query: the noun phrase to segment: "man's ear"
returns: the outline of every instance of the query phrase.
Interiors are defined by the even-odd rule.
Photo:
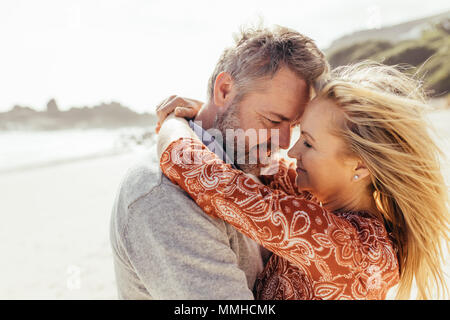
[[[353,175],[352,179],[355,181],[359,181],[365,178],[370,176],[370,172],[366,165],[360,160],[356,160],[356,165],[354,166]]]
[[[221,108],[225,108],[229,105],[232,100],[233,96],[233,90],[234,82],[231,76],[228,72],[221,72],[216,78],[214,88],[214,104]]]

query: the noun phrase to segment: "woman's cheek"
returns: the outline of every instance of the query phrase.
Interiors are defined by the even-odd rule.
[[[305,169],[308,175],[309,181],[309,182],[314,189],[319,188],[322,183],[323,177],[327,170],[328,172],[328,168],[322,166],[322,162],[317,157],[316,159],[312,153],[313,152],[309,152],[309,156],[306,160],[305,165]]]

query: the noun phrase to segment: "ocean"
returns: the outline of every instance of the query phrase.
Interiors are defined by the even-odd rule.
[[[147,129],[136,127],[131,128],[109,129],[64,130],[52,131],[0,131],[0,174],[32,169],[65,163],[109,156],[125,153],[134,152],[149,146],[155,143],[155,136],[152,134],[153,128]],[[145,139],[141,138],[145,135]]]

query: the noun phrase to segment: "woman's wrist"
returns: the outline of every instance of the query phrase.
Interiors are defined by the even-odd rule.
[[[160,158],[162,154],[172,142],[177,140],[181,138],[190,138],[197,139],[197,137],[190,127],[187,121],[183,118],[176,117],[172,114],[167,117],[164,122],[161,126],[158,137],[157,146],[158,157]]]

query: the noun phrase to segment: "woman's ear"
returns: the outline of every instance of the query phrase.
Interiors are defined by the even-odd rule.
[[[221,72],[216,78],[214,88],[214,104],[220,108],[229,106],[232,99],[232,94],[234,82],[231,76],[228,72]]]
[[[365,178],[370,176],[370,172],[367,167],[361,160],[357,160],[353,170],[353,175],[352,180],[355,181],[360,181]]]

